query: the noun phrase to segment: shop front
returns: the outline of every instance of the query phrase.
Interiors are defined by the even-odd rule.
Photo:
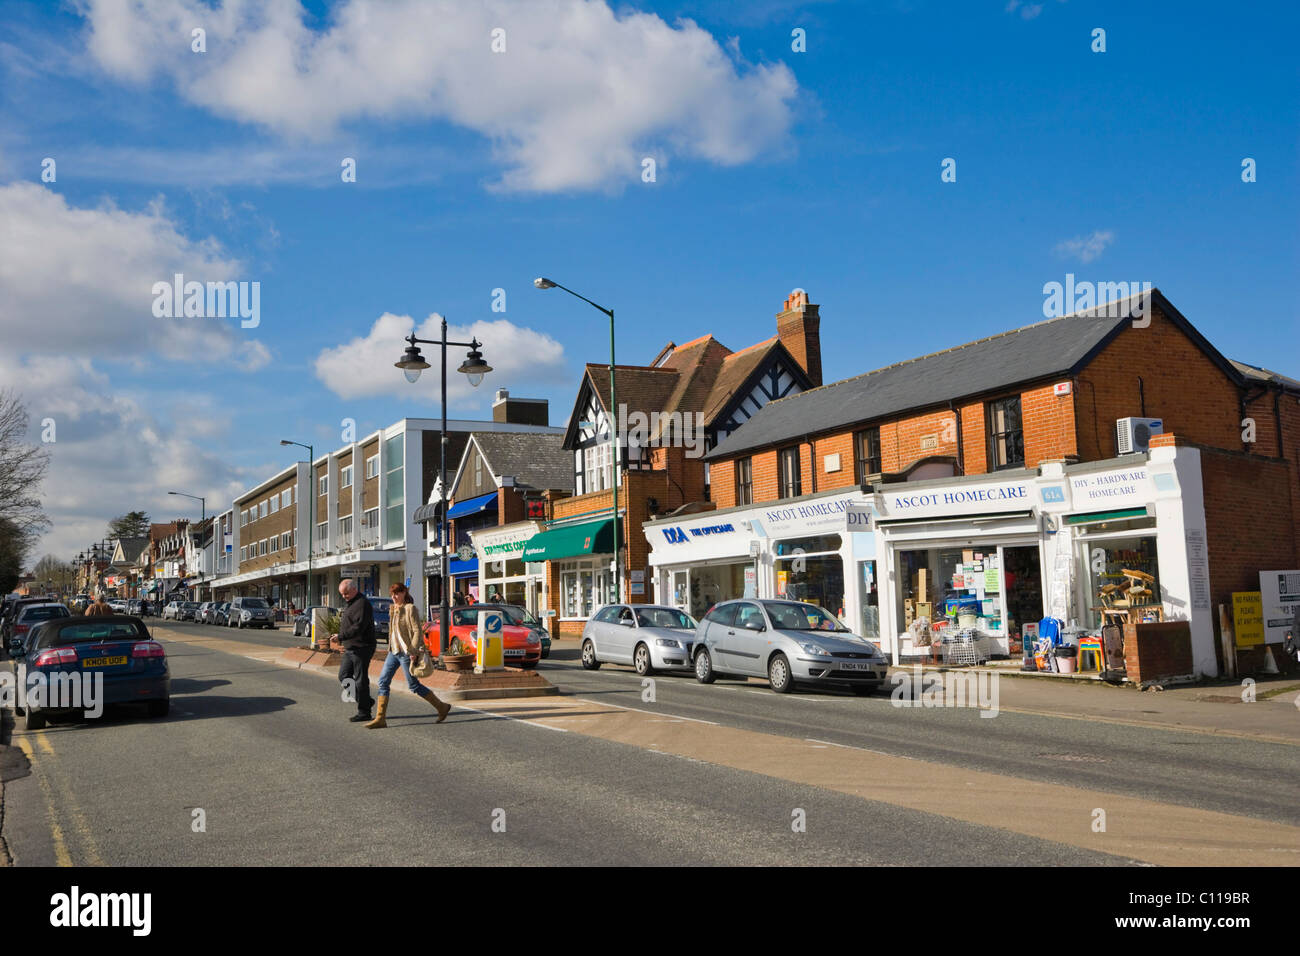
[[[479,570],[478,587],[479,599],[486,602],[501,602],[527,608],[532,614],[540,616],[545,612],[545,563],[524,561],[523,553],[527,542],[543,531],[543,525],[536,521],[525,521],[490,529],[472,532],[470,536],[477,556]]]
[[[1032,635],[1044,614],[1042,553],[1036,504],[1038,493],[1036,472],[1018,471],[1011,475],[977,479],[944,479],[881,486],[876,498],[878,542],[887,567],[885,648],[901,657],[928,655],[947,630],[970,634],[980,642],[980,655],[999,659],[1019,655],[1026,630]]]
[[[521,553],[525,579],[533,574],[528,565],[545,567],[549,586],[543,584],[542,599],[546,609],[544,616],[555,617],[559,624],[552,632],[558,636],[579,636],[586,621],[599,607],[616,601],[613,548],[614,535],[613,518],[605,517],[600,519],[554,524],[527,539]]]
[[[643,526],[651,549],[650,562],[659,602],[674,605],[698,620],[719,601],[748,597],[793,599],[818,604],[833,613],[854,632],[873,639],[879,635],[878,595],[874,537],[868,518],[851,528],[845,515],[852,509],[868,512],[871,498],[855,488],[789,499],[769,506],[728,509],[682,519],[662,519]]]
[[[1145,455],[1085,464],[1044,463],[1038,469],[880,486],[875,497],[877,546],[884,561],[882,644],[896,659],[930,657],[956,634],[973,642],[977,659],[1022,658],[1046,617],[1058,621],[1066,644],[1100,640],[1103,626],[1188,621],[1196,674],[1216,675],[1199,453],[1194,449],[1158,448]]]

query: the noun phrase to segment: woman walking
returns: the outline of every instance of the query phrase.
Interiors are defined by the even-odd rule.
[[[420,683],[412,673],[412,657],[419,652],[423,644],[422,623],[418,610],[404,584],[396,583],[389,588],[394,603],[390,612],[389,635],[389,649],[378,683],[377,716],[365,726],[372,729],[387,727],[386,715],[392,679],[400,666],[405,673],[409,689],[430,703],[438,712],[438,722],[443,722],[452,706],[439,700],[432,691]]]

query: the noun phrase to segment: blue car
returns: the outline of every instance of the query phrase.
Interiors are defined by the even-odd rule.
[[[366,595],[371,605],[373,613],[374,629],[374,637],[376,641],[387,640],[390,622],[390,611],[393,603],[391,598]]]
[[[24,710],[26,730],[41,730],[50,715],[84,711],[111,704],[144,703],[151,717],[165,717],[169,711],[170,675],[164,647],[152,639],[140,618],[121,615],[93,617],[71,617],[44,621],[22,645],[11,642],[10,649],[25,686],[30,686],[33,674],[41,675],[41,684],[48,688],[69,688],[76,681],[80,692],[69,692],[56,701],[51,690],[39,704],[28,698]],[[84,695],[91,684],[83,679],[87,675],[102,675],[102,697],[90,701]]]

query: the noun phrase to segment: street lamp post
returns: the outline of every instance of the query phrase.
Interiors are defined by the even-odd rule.
[[[312,588],[313,582],[313,552],[314,546],[313,535],[315,519],[315,505],[316,501],[315,486],[315,477],[312,471],[314,467],[314,449],[312,445],[289,440],[280,440],[280,446],[296,445],[309,451],[309,500],[310,508],[308,514],[308,563],[305,602],[304,610],[308,610],[312,606],[313,594]],[[298,507],[302,506],[298,495]]]
[[[620,553],[621,524],[619,514],[620,447],[618,433],[618,412],[615,383],[615,324],[614,311],[603,307],[582,295],[548,278],[539,277],[534,280],[534,285],[540,289],[558,288],[589,304],[609,317],[610,327],[610,361],[609,368],[610,390],[610,417],[613,473],[612,487],[613,505],[615,602],[622,601],[622,565]]]
[[[441,547],[439,580],[440,584],[440,622],[439,657],[445,652],[449,633],[449,606],[450,572],[447,476],[446,450],[447,442],[447,346],[466,347],[470,350],[458,371],[466,375],[472,387],[477,387],[491,367],[484,362],[480,350],[483,344],[474,339],[470,343],[449,341],[447,337],[447,322],[444,316],[441,322],[441,335],[439,340],[418,339],[413,333],[404,340],[409,343],[401,359],[394,366],[401,368],[407,381],[414,384],[429,365],[422,357],[418,344],[440,345],[441,403],[440,463],[439,487],[441,496],[441,506],[439,522],[439,536]]]

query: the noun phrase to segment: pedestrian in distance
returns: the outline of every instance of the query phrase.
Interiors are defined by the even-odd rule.
[[[85,613],[88,616],[94,616],[113,615],[115,612],[107,603],[101,594],[87,609]]]
[[[360,593],[352,578],[345,578],[340,583],[338,592],[346,605],[340,613],[339,635],[331,638],[331,647],[342,651],[342,657],[338,677],[340,684],[353,681],[357,713],[349,719],[353,722],[367,722],[371,720],[371,706],[369,666],[376,649],[373,610],[368,599]]]
[[[432,691],[419,682],[412,672],[413,665],[420,655],[429,653],[423,642],[423,622],[406,586],[396,582],[389,587],[393,603],[390,613],[388,645],[389,649],[378,683],[377,714],[374,720],[366,724],[367,728],[376,729],[387,727],[386,718],[392,680],[399,666],[404,671],[409,689],[434,707],[438,713],[437,722],[443,722],[451,708],[450,704],[440,701]]]

